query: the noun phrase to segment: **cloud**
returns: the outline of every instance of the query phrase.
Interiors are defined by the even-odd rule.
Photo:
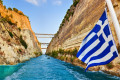
[[[26,0],[27,2],[33,4],[37,6],[41,4],[42,3],[44,3],[48,1],[46,0]]]
[[[38,0],[25,0],[29,3],[31,3],[37,6],[39,5],[38,2]]]
[[[55,5],[61,5],[62,3],[62,1],[60,0],[56,0],[52,3]]]

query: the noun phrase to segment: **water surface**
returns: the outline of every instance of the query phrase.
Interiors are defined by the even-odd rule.
[[[11,75],[4,78],[4,80],[120,80],[120,78],[118,77],[113,76],[106,74],[102,72],[90,72],[92,71],[85,72],[85,70],[83,68],[76,66],[70,64],[63,61],[61,61],[57,59],[50,57],[50,59],[48,59],[48,56],[44,55],[41,56],[37,58],[31,59],[31,60],[24,63],[20,69],[16,71]],[[1,72],[0,74],[2,74]]]

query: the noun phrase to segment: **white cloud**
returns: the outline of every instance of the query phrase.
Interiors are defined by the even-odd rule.
[[[25,0],[28,2],[33,4],[37,6],[39,5],[38,2],[38,0]]]
[[[48,1],[46,0],[26,0],[27,2],[33,4],[37,6],[41,4],[42,3],[44,3]]]
[[[56,0],[52,3],[55,5],[61,5],[62,3],[62,1],[60,0]]]

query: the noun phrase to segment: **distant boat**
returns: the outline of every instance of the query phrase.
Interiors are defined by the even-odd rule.
[[[50,59],[50,57],[46,58],[49,59]]]

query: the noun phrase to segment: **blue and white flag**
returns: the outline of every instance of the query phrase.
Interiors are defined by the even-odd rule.
[[[113,38],[109,25],[107,17],[107,15],[106,8],[105,10],[101,17],[95,26],[90,32],[84,39],[77,54],[77,57],[83,62],[87,64],[87,66],[86,70],[90,67],[96,66],[99,65],[104,65],[109,63],[114,59],[117,57],[118,57],[118,52]]]

